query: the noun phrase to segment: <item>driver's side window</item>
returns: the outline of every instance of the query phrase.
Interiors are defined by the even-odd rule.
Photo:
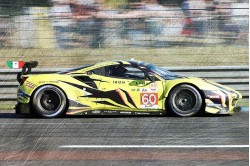
[[[137,68],[135,68],[131,66],[114,65],[112,66],[107,66],[106,69],[106,75],[109,77],[114,77],[130,79],[146,79],[145,74],[143,71]]]

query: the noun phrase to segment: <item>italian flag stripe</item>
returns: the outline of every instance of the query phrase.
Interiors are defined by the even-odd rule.
[[[9,68],[15,68],[13,69],[22,68],[24,64],[24,62],[23,61],[7,61],[7,64]]]

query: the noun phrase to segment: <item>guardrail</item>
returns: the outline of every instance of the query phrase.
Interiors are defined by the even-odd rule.
[[[241,101],[242,105],[248,105],[249,93],[249,66],[202,66],[200,67],[166,67],[166,69],[178,74],[185,76],[205,78],[230,87],[238,91],[243,95],[243,99]],[[18,83],[16,80],[16,76],[20,69],[2,69],[0,72],[0,101],[11,101],[16,100],[16,96]],[[65,68],[55,68],[51,69],[43,68],[32,69],[32,74],[53,73],[59,71],[65,70]]]

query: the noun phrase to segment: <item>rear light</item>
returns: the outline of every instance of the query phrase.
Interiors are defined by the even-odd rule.
[[[26,81],[28,77],[23,76],[20,82],[20,86],[21,85]]]

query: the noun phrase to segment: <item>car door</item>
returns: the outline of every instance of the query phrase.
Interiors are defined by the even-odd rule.
[[[160,99],[161,95],[163,92],[163,86],[162,82],[158,78],[154,81],[148,80],[150,79],[146,77],[145,72],[138,68],[135,68],[131,66],[121,66],[125,68],[125,73],[124,71],[120,71],[115,74],[109,70],[118,70],[116,65],[112,66],[107,66],[105,70],[106,70],[106,75],[102,77],[98,89],[105,94],[103,94],[103,103],[105,103],[105,109],[110,110],[117,110],[124,111],[122,110],[137,111],[137,110],[144,111],[153,111],[162,110],[163,106],[163,102]],[[124,72],[123,74],[120,73]]]

